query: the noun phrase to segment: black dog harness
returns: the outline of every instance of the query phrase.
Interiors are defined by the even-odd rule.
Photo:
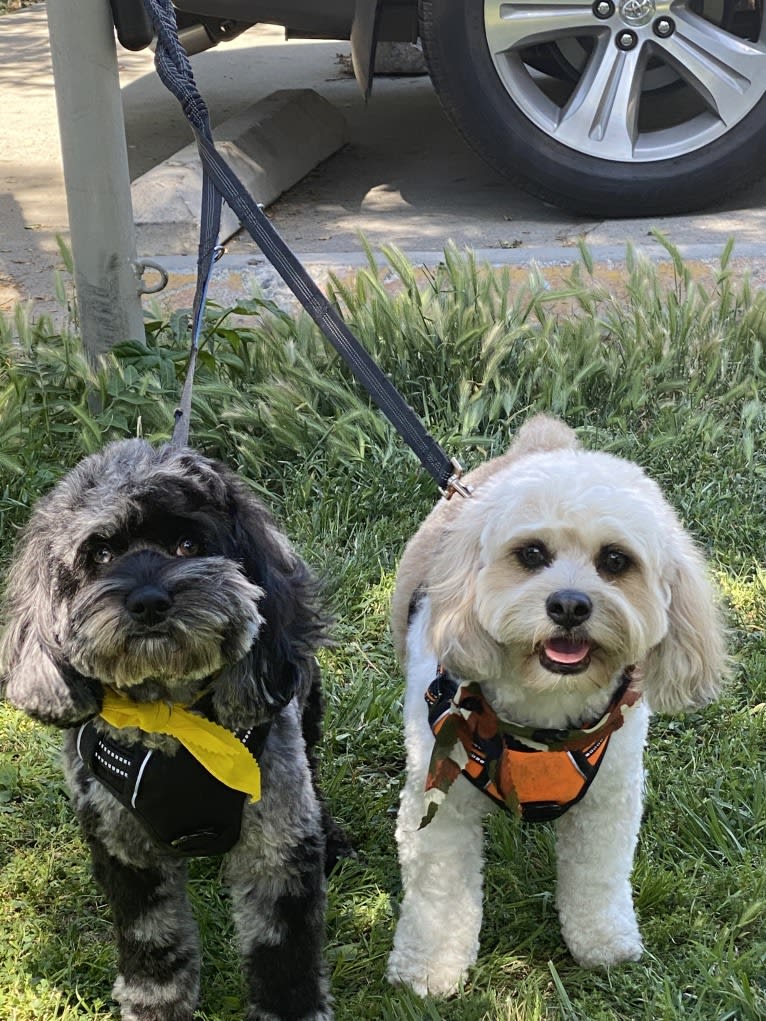
[[[139,743],[127,745],[99,732],[92,720],[80,726],[75,748],[86,767],[141,823],[153,839],[173,854],[189,857],[224,854],[238,841],[246,793],[228,786],[213,776],[182,744],[172,756]],[[268,722],[257,727],[233,732],[256,761],[262,752],[271,726]]]

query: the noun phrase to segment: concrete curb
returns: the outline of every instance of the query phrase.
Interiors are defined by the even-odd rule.
[[[216,146],[255,200],[266,207],[346,143],[346,123],[342,114],[314,90],[279,90],[214,129]],[[196,143],[192,143],[134,181],[131,188],[138,256],[155,257],[166,253],[170,244],[177,255],[196,252],[198,240],[202,174]],[[230,237],[240,228],[240,221],[224,203],[221,230],[221,241]]]
[[[208,295],[210,300],[226,309],[258,293],[293,314],[301,307],[265,256],[227,253],[214,268]],[[508,272],[511,288],[523,287],[533,269],[540,271],[552,288],[564,284],[574,263],[581,262],[579,250],[573,246],[531,246],[526,249],[471,249],[479,264]],[[146,298],[145,305],[162,315],[173,309],[191,307],[196,279],[196,256],[169,256],[160,260],[169,277],[168,286],[161,292]],[[369,265],[366,253],[357,251],[326,253],[299,252],[297,257],[320,288],[325,291],[331,276],[350,281],[359,270]],[[624,292],[626,276],[626,244],[591,247],[595,281],[617,297]],[[677,247],[692,277],[712,286],[718,274],[724,245],[710,244],[688,244]],[[766,259],[761,246],[745,245],[735,247],[727,268],[736,279],[749,278],[755,287],[766,281]],[[671,255],[655,241],[633,247],[635,251],[656,266],[661,282],[670,288],[674,286],[675,270]],[[418,275],[444,261],[444,250],[406,250],[404,254]],[[396,289],[398,279],[382,253],[373,253],[384,285]]]
[[[470,252],[479,263],[486,263],[492,266],[567,265],[582,262],[578,246],[531,245],[514,248],[483,248],[464,245],[457,249],[461,252]],[[335,266],[366,267],[369,261],[365,251],[296,252],[297,257],[306,264]],[[725,247],[723,243],[682,243],[674,246],[684,261],[719,262]],[[594,264],[625,264],[627,256],[628,244],[589,245],[585,243]],[[433,266],[444,261],[444,249],[420,249],[402,248],[403,253],[408,261],[416,265]],[[265,256],[229,254],[219,267],[238,271],[270,265]],[[650,240],[641,244],[632,244],[633,251],[655,263],[673,261],[667,249],[657,242]],[[750,259],[754,262],[762,262],[766,256],[764,245],[735,244],[732,254],[734,260]],[[170,255],[163,260],[163,266],[171,273],[185,273],[194,271],[196,257]],[[373,249],[374,260],[381,266],[388,264],[383,252]]]

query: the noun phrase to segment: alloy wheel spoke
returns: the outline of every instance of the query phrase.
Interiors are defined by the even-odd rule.
[[[766,85],[766,47],[729,34],[699,17],[683,9],[676,15],[676,30],[669,38],[656,41],[664,57],[678,73],[704,100],[713,113],[726,125],[734,124],[741,118],[744,95],[756,85],[762,93]]]
[[[597,23],[592,10],[592,0],[536,0],[536,2],[518,2],[487,5],[485,13],[489,46],[494,56],[531,45],[540,41],[571,37],[580,34],[593,32]]]
[[[603,39],[595,47],[585,71],[562,113],[559,123],[554,133],[558,141],[580,147],[586,142],[592,149],[594,154],[610,158],[629,158],[635,142],[641,81],[645,60],[639,47],[627,52],[620,50],[608,39]]]

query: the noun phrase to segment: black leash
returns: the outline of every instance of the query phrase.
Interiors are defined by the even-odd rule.
[[[144,0],[144,6],[156,32],[155,66],[163,83],[177,97],[194,132],[203,169],[203,185],[197,287],[194,299],[190,363],[173,434],[173,444],[185,444],[188,440],[192,381],[206,294],[214,262],[219,252],[218,239],[222,198],[226,201],[248,232],[381,411],[385,414],[435,480],[443,495],[448,498],[456,492],[466,496],[471,491],[459,482],[462,470],[457,461],[449,457],[428,433],[415,413],[351,332],[265,215],[215,148],[207,108],[197,89],[189,60],[178,38],[175,15],[171,0]]]

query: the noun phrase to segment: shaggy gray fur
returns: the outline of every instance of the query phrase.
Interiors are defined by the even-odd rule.
[[[246,982],[248,1021],[328,1021],[332,1016],[322,955],[326,831],[333,828],[316,794],[305,734],[318,737],[321,705],[314,652],[325,636],[312,578],[266,510],[232,471],[192,451],[133,440],[115,443],[83,461],[35,509],[9,576],[5,608],[6,630],[0,646],[0,693],[36,719],[65,728],[64,762],[74,806],[92,854],[94,874],[112,906],[121,968],[113,990],[125,1021],[192,1021],[199,991],[199,939],[186,894],[186,862],[154,841],[142,825],[90,772],[76,753],[76,727],[99,713],[104,688],[111,688],[139,702],[199,703],[210,718],[230,729],[271,725],[261,757],[262,798],[245,805],[239,841],[227,855],[226,866]],[[98,726],[125,745],[135,740],[173,754],[176,739],[109,728],[102,719]]]

